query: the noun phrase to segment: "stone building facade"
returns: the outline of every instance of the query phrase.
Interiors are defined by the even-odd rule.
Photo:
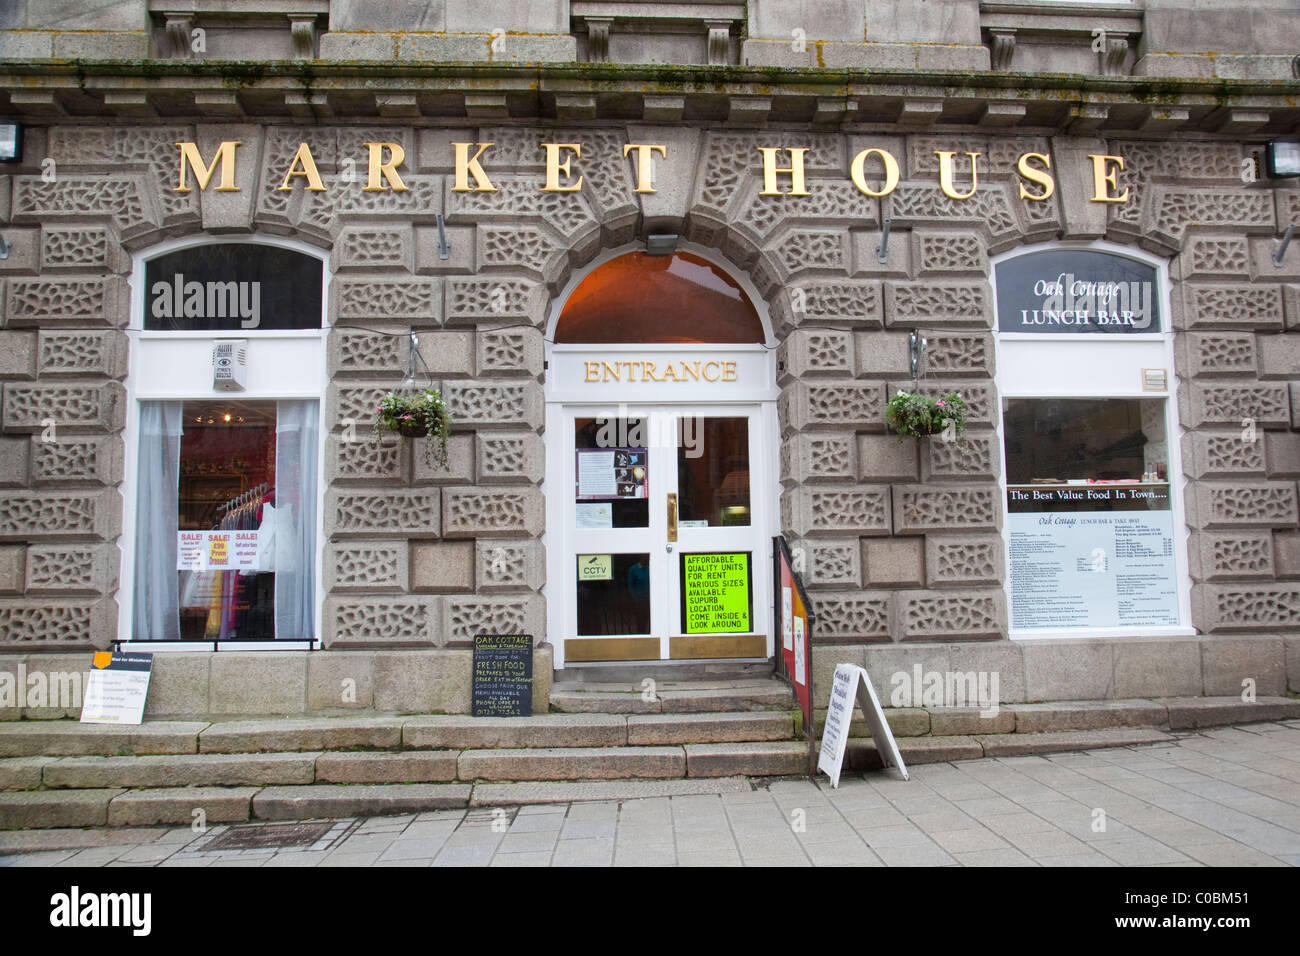
[[[822,681],[836,660],[855,660],[873,671],[998,671],[1003,701],[1240,694],[1246,679],[1263,695],[1300,690],[1300,332],[1300,241],[1273,261],[1286,228],[1300,221],[1300,180],[1267,180],[1253,171],[1252,152],[1298,131],[1300,20],[1287,3],[1235,5],[930,2],[482,3],[221,2],[32,3],[0,12],[0,113],[23,124],[21,161],[0,166],[3,305],[0,341],[0,668],[53,668],[134,636],[125,613],[136,470],[142,261],[176,240],[245,237],[318,249],[328,282],[323,351],[319,650],[160,652],[149,707],[152,714],[314,713],[342,709],[465,711],[472,635],[483,630],[536,636],[537,706],[544,706],[555,645],[547,635],[566,583],[548,575],[548,496],[564,494],[560,475],[548,475],[548,336],[573,284],[611,256],[668,233],[745,284],[770,329],[777,434],[760,447],[776,477],[772,521],[803,560]],[[992,259],[1029,248],[1099,248],[1098,241],[1162,269],[1174,359],[1168,370],[1179,594],[1188,616],[1165,630],[1011,640],[1006,497]],[[446,470],[427,465],[420,440],[357,441],[351,431],[408,370],[410,332],[454,423]],[[970,424],[959,442],[899,440],[884,425],[887,398],[913,386],[911,331],[927,337],[922,390],[966,397]],[[179,143],[194,143],[206,163],[235,140],[234,190],[177,189]],[[899,163],[898,186],[877,199],[853,183],[851,163],[864,149],[884,150]],[[370,142],[399,146],[404,191],[362,189]],[[481,163],[496,192],[454,190],[456,143],[494,144]],[[547,143],[581,145],[566,175],[584,177],[580,191],[543,191]],[[781,168],[802,148],[805,197],[784,171],[766,196],[763,148],[778,147]],[[305,142],[327,189],[281,188]],[[633,144],[663,144],[652,193],[639,192]],[[1025,153],[1047,158],[1055,188],[1046,200],[1020,169]],[[1104,201],[1091,156],[1123,158]],[[954,159],[960,199],[940,188],[941,153]]]

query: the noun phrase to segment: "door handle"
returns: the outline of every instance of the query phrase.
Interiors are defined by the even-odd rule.
[[[678,507],[676,492],[667,494],[667,541],[672,542],[677,541]]]

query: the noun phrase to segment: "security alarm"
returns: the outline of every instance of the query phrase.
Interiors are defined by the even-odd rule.
[[[214,342],[212,359],[213,371],[213,389],[219,391],[245,391],[247,384],[247,340],[218,340]]]

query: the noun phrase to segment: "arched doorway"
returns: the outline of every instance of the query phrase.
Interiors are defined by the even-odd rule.
[[[573,281],[557,301],[547,338],[547,572],[548,628],[558,667],[592,663],[763,659],[771,656],[771,538],[778,528],[776,389],[771,331],[756,291],[699,250],[688,248],[659,257],[637,249],[614,251]]]

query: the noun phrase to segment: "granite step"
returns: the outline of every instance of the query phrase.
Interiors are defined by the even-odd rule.
[[[48,789],[215,787],[308,784],[316,781],[318,752],[301,753],[233,754],[195,754],[174,756],[88,757],[50,758],[43,766],[40,784]],[[0,761],[0,780],[5,776],[4,761]]]
[[[807,741],[768,741],[764,742],[733,742],[690,744],[685,746],[688,777],[772,776],[807,775],[809,768],[809,747]]]
[[[252,814],[254,818],[264,820],[293,820],[380,816],[425,812],[443,809],[460,809],[468,806],[472,788],[466,784],[436,783],[438,784],[318,785],[265,788],[252,797]]]
[[[789,686],[774,678],[726,681],[658,682],[651,685],[563,682],[552,686],[551,705],[554,710],[567,713],[651,714],[656,713],[699,713],[795,709],[795,699]]]
[[[551,748],[476,750],[461,752],[457,776],[464,781],[514,781],[644,779],[678,778],[686,776],[686,756],[682,747],[608,747],[604,748]]]
[[[206,721],[149,721],[137,726],[86,724],[71,720],[33,721],[0,721],[0,757],[88,755],[192,754],[198,752],[198,735],[212,724]]]
[[[616,800],[638,800],[650,798],[748,792],[753,790],[749,780],[743,777],[720,777],[652,780],[569,781],[500,783],[481,783],[474,786],[470,807],[515,806],[537,804]]]

